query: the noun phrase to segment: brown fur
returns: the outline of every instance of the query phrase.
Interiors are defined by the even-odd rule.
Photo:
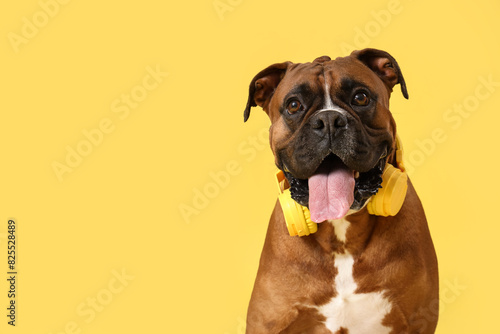
[[[326,223],[319,224],[318,232],[306,238],[289,237],[279,203],[275,207],[268,230],[250,306],[248,312],[247,333],[331,333],[320,322],[326,320],[315,310],[301,305],[324,305],[337,294],[334,288],[335,270],[333,252],[343,252],[346,248],[355,258],[353,275],[358,287],[357,293],[364,293],[386,290],[394,310],[384,318],[384,325],[394,327],[394,334],[411,333],[433,333],[438,317],[429,322],[425,332],[412,330],[409,318],[421,308],[429,305],[438,298],[437,264],[433,246],[425,219],[422,220],[423,209],[410,181],[405,204],[397,217],[380,217],[367,214],[366,208],[346,218],[351,224],[347,232],[345,245],[335,237],[332,224]],[[301,310],[306,310],[307,316],[301,315]],[[302,330],[314,327],[314,331]],[[300,323],[299,327],[295,328],[295,323]]]
[[[408,191],[402,209],[395,217],[385,217],[370,215],[365,208],[345,218],[351,223],[347,231],[345,243],[337,239],[333,225],[325,222],[318,225],[318,231],[306,237],[291,237],[288,233],[281,208],[277,202],[271,217],[247,317],[247,334],[281,333],[292,334],[310,333],[315,334],[331,333],[324,325],[325,318],[317,311],[316,307],[327,303],[337,295],[334,282],[337,270],[334,264],[334,253],[349,252],[354,257],[353,277],[358,287],[356,293],[386,292],[385,297],[391,302],[392,310],[383,320],[383,325],[391,327],[393,334],[418,333],[427,334],[434,333],[437,322],[437,316],[424,324],[413,320],[420,309],[427,308],[438,299],[438,273],[436,256],[422,205],[410,181],[408,181]],[[393,58],[383,51],[369,49],[355,52],[351,56],[330,61],[328,57],[322,57],[315,62],[304,64],[281,63],[269,67],[257,75],[251,83],[249,100],[244,118],[249,116],[251,106],[258,104],[268,113],[272,123],[270,131],[272,149],[279,164],[277,151],[292,155],[298,144],[294,141],[297,131],[309,118],[307,114],[300,125],[286,123],[279,111],[284,95],[300,82],[315,82],[319,90],[313,93],[320,97],[325,78],[320,73],[330,73],[332,92],[340,89],[341,80],[347,73],[364,82],[378,94],[377,112],[363,131],[367,132],[361,140],[373,145],[389,137],[393,141],[387,162],[394,164],[396,126],[389,110],[389,97],[395,84],[401,83],[403,94],[407,97],[406,86],[399,67]],[[341,328],[335,333],[342,334],[349,333],[348,328]],[[367,122],[358,115],[354,115],[360,123]],[[312,106],[311,113],[321,107]],[[290,168],[302,168],[293,164]]]

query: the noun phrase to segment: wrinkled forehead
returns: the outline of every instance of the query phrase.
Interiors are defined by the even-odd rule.
[[[375,73],[362,63],[356,59],[351,57],[345,57],[321,63],[314,62],[310,63],[300,63],[291,65],[278,88],[277,92],[287,92],[298,87],[311,89],[311,93],[321,93],[327,89],[339,89],[348,90],[352,89],[356,86],[372,87],[372,89],[383,91],[385,87],[380,79]]]
[[[289,68],[283,80],[286,82],[301,82],[299,81],[316,82],[320,83],[323,81],[324,69],[323,64],[317,63],[298,63],[296,64],[292,64]]]
[[[385,88],[385,87],[379,77],[368,67],[358,60],[352,57],[343,57],[327,62],[323,64],[324,70],[324,75],[329,85],[338,87],[346,82],[357,82],[361,85],[372,87],[378,87]]]

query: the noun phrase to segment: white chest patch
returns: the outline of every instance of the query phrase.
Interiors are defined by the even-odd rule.
[[[348,330],[348,334],[390,334],[391,328],[382,325],[383,318],[391,311],[391,303],[384,297],[382,292],[366,293],[355,293],[357,285],[353,277],[353,271],[354,259],[352,255],[346,251],[344,254],[335,253],[335,266],[338,272],[335,278],[335,288],[337,295],[326,304],[318,307],[319,312],[326,317],[325,325],[333,333],[337,332],[342,327]],[[345,241],[345,236],[349,223],[344,220],[340,220],[331,222],[335,227],[336,235],[340,241]]]

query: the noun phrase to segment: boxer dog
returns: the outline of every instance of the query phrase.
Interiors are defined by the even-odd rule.
[[[281,205],[277,203],[272,214],[248,311],[246,334],[291,333],[379,334],[434,333],[437,322],[438,304],[438,273],[436,256],[422,205],[411,183],[407,179],[407,192],[400,210],[393,216],[379,216],[368,213],[367,204],[380,188],[382,171],[385,164],[397,165],[396,125],[389,109],[389,100],[393,87],[399,83],[404,97],[408,98],[406,84],[396,60],[387,52],[374,49],[363,49],[345,57],[332,60],[327,56],[320,57],[309,63],[284,62],[271,65],[257,74],[251,82],[244,120],[248,119],[252,107],[261,106],[271,119],[270,144],[278,168],[284,172],[294,201],[310,209],[311,220],[319,224],[316,233],[301,237],[288,235]]]

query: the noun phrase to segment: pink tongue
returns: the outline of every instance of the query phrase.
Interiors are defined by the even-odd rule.
[[[310,177],[308,181],[309,189],[309,207],[311,214],[311,220],[318,223],[328,220],[339,219],[346,215],[354,200],[354,190],[355,182],[353,169],[351,170],[337,158],[333,161],[325,161],[318,169],[314,175]]]

